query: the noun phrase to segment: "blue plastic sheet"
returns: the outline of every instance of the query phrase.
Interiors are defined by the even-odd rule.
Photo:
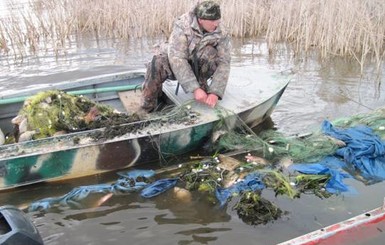
[[[325,188],[331,193],[346,192],[354,193],[355,191],[344,183],[343,179],[351,177],[351,175],[347,174],[343,169],[356,174],[360,174],[368,183],[373,183],[385,180],[385,143],[375,134],[371,128],[364,126],[358,126],[345,129],[339,129],[334,127],[329,121],[325,120],[322,124],[322,130],[325,135],[331,136],[344,142],[346,146],[338,149],[334,155],[335,156],[329,156],[317,163],[309,164],[295,164],[291,166],[291,169],[307,174],[329,174],[331,177]]]
[[[371,128],[364,126],[360,126],[344,129],[338,129],[332,126],[331,122],[324,121],[322,125],[322,129],[324,133],[342,141],[346,142],[346,147],[338,149],[335,155],[341,159],[345,163],[346,167],[355,172],[359,172],[362,177],[370,183],[382,181],[385,179],[385,145],[379,136],[375,135]]]
[[[173,187],[177,184],[178,179],[173,178],[171,179],[162,179],[158,180],[147,186],[141,191],[141,196],[147,198],[155,197],[156,196],[168,190]]]
[[[311,164],[306,164],[302,163],[298,164],[294,164],[289,167],[290,170],[294,170],[305,174],[328,175],[332,176],[325,187],[327,191],[334,194],[344,192],[355,193],[355,190],[350,187],[343,182],[344,178],[349,178],[352,176],[345,172],[340,168],[342,163],[338,158],[334,157],[327,157],[321,161],[317,163]]]
[[[68,193],[62,196],[58,197],[45,198],[34,202],[29,206],[29,211],[33,211],[49,209],[55,205],[68,206],[73,206],[78,208],[82,206],[79,201],[86,198],[89,194],[94,193],[106,193],[111,192],[112,185],[101,184],[101,185],[80,186],[75,188]]]
[[[224,206],[232,195],[241,193],[243,191],[252,191],[261,190],[265,188],[265,186],[262,180],[261,174],[257,172],[254,172],[247,175],[244,180],[240,181],[233,185],[228,188],[217,188],[216,191],[216,197],[219,201],[221,206]]]
[[[155,175],[155,171],[151,170],[131,170],[133,171],[119,172],[118,174],[120,177],[115,183],[111,184],[103,184],[84,186],[77,187],[72,190],[68,193],[62,196],[58,197],[54,197],[42,199],[34,202],[29,206],[29,211],[45,210],[50,208],[55,205],[81,207],[80,201],[86,198],[89,194],[94,193],[111,193],[118,194],[125,193],[136,192],[145,188],[148,184],[142,181],[138,181],[139,178],[141,180],[145,178],[148,179]]]

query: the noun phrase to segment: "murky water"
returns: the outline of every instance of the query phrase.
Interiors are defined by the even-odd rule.
[[[342,195],[323,200],[311,195],[292,200],[285,197],[275,197],[271,191],[265,190],[263,196],[289,213],[281,219],[263,226],[249,226],[240,220],[230,204],[224,209],[209,204],[200,196],[195,196],[190,204],[175,200],[169,193],[153,199],[144,199],[135,194],[123,196],[114,196],[99,207],[95,206],[101,196],[95,197],[87,202],[84,209],[59,208],[45,213],[27,213],[32,217],[46,244],[234,244],[258,244],[262,245],[275,244],[352,217],[382,205],[385,191],[385,183],[366,186],[359,181],[347,180],[348,183],[357,189],[358,195]],[[364,75],[360,75],[360,68],[357,64],[339,59],[330,60],[325,64],[319,63],[316,58],[294,61],[284,54],[279,54],[274,61],[269,60],[265,45],[262,41],[256,42],[233,40],[233,65],[253,65],[253,69],[268,68],[278,71],[294,71],[294,78],[288,87],[272,116],[272,121],[279,130],[288,134],[302,133],[317,128],[323,119],[332,119],[361,112],[366,112],[383,105],[385,88],[382,83],[384,77],[377,79],[374,71],[368,66]],[[132,69],[143,68],[150,57],[153,41],[122,43],[115,41],[101,41],[89,40],[69,48],[65,56],[57,56],[48,54],[37,57],[25,57],[23,64],[0,57],[0,90],[10,91],[89,76]],[[32,201],[47,197],[63,195],[76,186],[108,182],[117,179],[115,172],[103,175],[90,177],[63,183],[47,184],[40,184],[0,194],[0,205],[11,204],[23,207]],[[385,236],[379,231],[373,239],[365,238],[365,243],[360,243],[359,237],[356,244],[381,244]]]

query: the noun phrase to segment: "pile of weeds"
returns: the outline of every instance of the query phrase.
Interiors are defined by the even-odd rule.
[[[311,175],[290,173],[285,173],[279,166],[275,167],[271,165],[264,166],[251,164],[248,162],[239,161],[235,158],[223,157],[223,154],[218,156],[197,161],[185,166],[180,172],[179,178],[184,183],[184,187],[190,191],[197,191],[204,195],[213,204],[219,204],[220,202],[217,197],[217,189],[223,189],[234,190],[234,186],[243,181],[250,174],[258,173],[256,178],[260,177],[260,180],[264,183],[264,188],[259,190],[250,191],[250,189],[241,187],[228,198],[227,203],[235,197],[236,203],[232,209],[237,211],[238,216],[247,224],[254,225],[266,224],[282,217],[287,212],[283,211],[272,202],[262,197],[263,189],[273,190],[276,196],[280,195],[286,196],[292,199],[296,198],[300,198],[301,194],[313,194],[320,198],[327,198],[333,195],[326,191],[325,187],[330,177],[329,175]]]

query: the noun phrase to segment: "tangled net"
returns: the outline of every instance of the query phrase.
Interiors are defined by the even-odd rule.
[[[110,106],[94,102],[87,97],[71,95],[59,90],[52,90],[39,93],[26,100],[22,108],[19,112],[18,116],[27,121],[27,131],[34,131],[34,139],[49,137],[52,136],[61,131],[68,132],[73,132],[87,130],[101,127],[104,125],[108,125],[108,121],[130,122],[137,119],[124,114],[119,114]]]
[[[268,165],[262,165],[236,159],[234,158],[220,154],[217,156],[201,160],[185,166],[178,177],[188,191],[197,191],[204,195],[209,202],[215,205],[219,203],[222,207],[235,197],[236,203],[232,208],[237,211],[238,216],[247,224],[254,225],[264,224],[276,220],[286,213],[274,204],[261,196],[263,189],[269,189],[274,191],[275,195],[285,195],[292,199],[299,198],[302,193],[309,194],[314,194],[321,198],[327,198],[333,195],[324,190],[330,176],[326,175],[310,175],[300,174],[289,176],[285,175],[280,169],[276,169]]]
[[[233,198],[237,198],[236,204],[233,208],[244,222],[253,225],[265,224],[279,218],[285,213],[272,203],[261,196],[262,190],[266,188],[273,190],[276,195],[285,195],[291,198],[299,198],[301,194],[312,194],[322,199],[351,190],[344,185],[342,179],[354,176],[358,180],[374,178],[375,181],[385,180],[383,168],[375,168],[366,173],[360,168],[360,164],[376,164],[382,159],[374,159],[379,155],[385,159],[385,144],[376,138],[385,138],[385,109],[381,108],[372,112],[339,119],[330,123],[324,122],[321,130],[302,135],[287,136],[280,132],[270,129],[257,134],[234,115],[229,119],[229,112],[218,111],[218,115],[222,116],[222,120],[218,124],[216,130],[221,133],[214,145],[215,152],[225,153],[234,151],[246,153],[250,152],[262,158],[246,156],[247,161],[241,161],[232,168],[223,168],[222,160],[206,160],[195,164],[182,175],[181,179],[186,182],[186,188],[193,191],[195,190],[208,193],[212,200],[223,205]],[[368,163],[367,159],[351,158],[359,165],[346,166],[337,168],[333,165],[328,166],[329,162],[341,156],[342,149],[352,157],[366,151],[372,155],[373,159]],[[318,173],[303,173],[300,169],[311,170]],[[296,165],[293,171],[289,171],[289,167]],[[342,163],[349,164],[345,159],[341,158]],[[285,159],[289,159],[287,166],[285,166]],[[332,124],[339,128],[333,128]]]
[[[96,139],[106,138],[108,139],[145,128],[154,125],[160,127],[166,124],[187,124],[192,123],[197,119],[198,115],[187,106],[173,107],[172,106],[166,107],[161,111],[154,113],[145,120],[141,118],[134,112],[130,114],[120,113],[110,106],[105,104],[97,103],[86,97],[68,94],[62,91],[56,90],[52,90],[39,93],[26,100],[18,115],[13,121],[16,127],[15,138],[16,141],[21,140],[22,135],[30,135],[34,138],[27,138],[23,141],[31,139],[38,139],[53,136],[59,133],[69,133],[104,128],[104,131],[94,132],[91,136]],[[13,143],[12,140],[7,143]]]
[[[254,151],[268,160],[273,162],[286,157],[297,163],[306,162],[316,162],[326,157],[335,153],[345,143],[337,139],[324,134],[321,129],[304,134],[288,136],[278,131],[270,129],[261,132],[257,135],[238,118],[237,127],[233,128],[226,127],[224,118],[218,129],[222,130],[225,126],[225,132],[216,143],[215,148],[218,152],[238,150],[249,151]],[[372,129],[374,133],[384,140],[385,136],[385,108],[380,108],[369,113],[358,114],[353,116],[334,120],[332,123],[335,127],[344,128],[348,128],[360,125],[366,126]],[[219,115],[225,114],[220,111]]]
[[[186,189],[207,194],[208,200],[213,203],[223,205],[233,198],[237,198],[237,202],[233,208],[244,222],[253,225],[265,224],[281,217],[285,212],[268,200],[261,196],[262,190],[268,188],[274,191],[276,195],[285,195],[291,198],[299,198],[302,193],[313,194],[320,198],[327,198],[334,194],[328,191],[328,183],[333,180],[343,178],[335,172],[322,170],[319,174],[288,173],[282,165],[281,159],[290,159],[291,163],[313,163],[324,159],[343,147],[347,143],[327,135],[320,130],[304,135],[287,136],[275,130],[266,130],[257,135],[234,115],[229,119],[228,112],[219,111],[218,115],[224,116],[216,126],[216,130],[224,132],[215,143],[216,152],[226,153],[226,151],[241,150],[245,152],[255,152],[254,155],[259,153],[267,162],[263,164],[253,161],[236,161],[220,155],[187,165],[179,176]],[[359,125],[364,125],[371,128],[381,138],[385,138],[385,109],[379,109],[370,113],[357,115],[348,118],[344,118],[333,121],[334,125],[344,129]],[[190,123],[197,115],[180,107],[169,111],[167,115],[152,120],[158,128],[164,122]]]

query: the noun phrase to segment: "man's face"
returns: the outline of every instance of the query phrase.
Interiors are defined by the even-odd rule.
[[[198,22],[201,27],[206,31],[208,32],[212,32],[215,31],[218,26],[220,22],[219,18],[218,20],[210,20],[202,19],[198,18]]]

